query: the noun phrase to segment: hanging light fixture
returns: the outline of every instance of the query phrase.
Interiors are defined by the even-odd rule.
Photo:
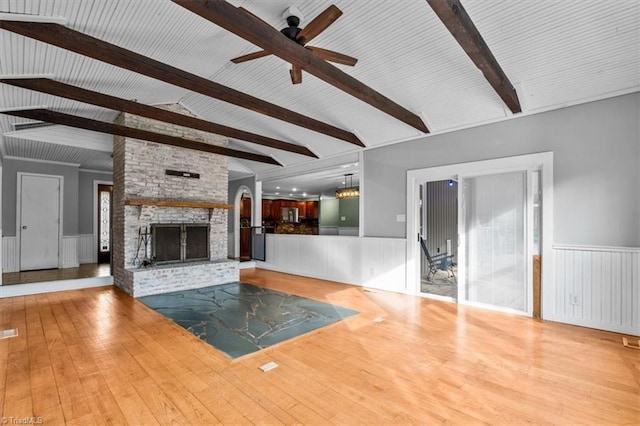
[[[336,191],[336,198],[338,199],[355,198],[359,198],[359,192],[358,188],[353,187],[352,179],[354,174],[345,174],[345,179],[344,183],[345,187]]]

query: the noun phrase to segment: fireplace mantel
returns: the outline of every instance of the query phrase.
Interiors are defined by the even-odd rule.
[[[191,200],[178,200],[156,199],[129,199],[125,201],[125,205],[140,206],[150,206],[173,207],[197,208],[210,209],[233,209],[233,205],[221,203],[202,202]]]

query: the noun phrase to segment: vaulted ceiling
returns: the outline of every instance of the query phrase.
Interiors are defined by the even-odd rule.
[[[229,149],[257,154],[252,160],[232,158],[232,169],[246,174],[267,172],[282,165],[292,166],[425,136],[427,129],[434,134],[640,90],[640,5],[636,0],[554,1],[460,0],[489,53],[504,73],[507,90],[501,92],[478,60],[463,49],[464,44],[452,35],[453,18],[443,17],[441,8],[454,0],[321,1],[317,0],[230,0],[228,4],[215,1],[209,17],[195,9],[196,3],[180,0],[0,0],[0,73],[3,78],[29,79],[23,86],[1,83],[0,110],[40,108],[111,123],[119,113],[113,109],[178,102],[231,137]],[[76,163],[88,169],[109,170],[109,135],[59,125],[21,129],[19,125],[33,120],[0,113],[0,155]],[[273,46],[270,32],[247,42],[266,24],[278,30],[287,26],[283,12],[292,5],[302,13],[302,28],[333,3],[344,13],[314,39],[312,45],[358,58],[355,67],[338,64],[328,67],[294,43],[283,56],[302,69],[302,84],[291,84],[290,64],[275,54],[235,65],[230,59]],[[57,92],[31,86],[44,78],[63,84]],[[352,89],[328,84],[327,74],[352,83]],[[86,90],[119,98],[115,104],[99,103],[97,97]],[[366,102],[380,95],[394,112]],[[16,26],[9,21],[26,19],[37,22],[30,28]],[[512,87],[519,105],[515,108],[507,87]],[[238,105],[238,99],[252,103],[248,109]],[[482,48],[474,45],[466,49],[482,53]],[[213,23],[224,13],[226,21]],[[214,97],[223,87],[224,96]],[[275,161],[253,161],[270,157]]]

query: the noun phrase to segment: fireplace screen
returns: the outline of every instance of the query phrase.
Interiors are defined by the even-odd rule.
[[[209,224],[152,224],[152,247],[153,255],[157,264],[165,263],[209,260]]]

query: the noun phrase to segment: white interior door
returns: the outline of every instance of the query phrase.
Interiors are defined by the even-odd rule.
[[[528,209],[527,170],[501,173],[459,177],[459,199],[461,203],[459,217],[460,245],[458,252],[460,262],[458,295],[460,300],[470,304],[485,305],[501,309],[523,312],[530,312],[530,300],[528,264],[530,240],[527,223]]]
[[[60,177],[29,175],[20,175],[20,211],[19,220],[20,250],[20,271],[41,269],[58,268],[59,264],[60,222],[60,196],[61,184]]]

